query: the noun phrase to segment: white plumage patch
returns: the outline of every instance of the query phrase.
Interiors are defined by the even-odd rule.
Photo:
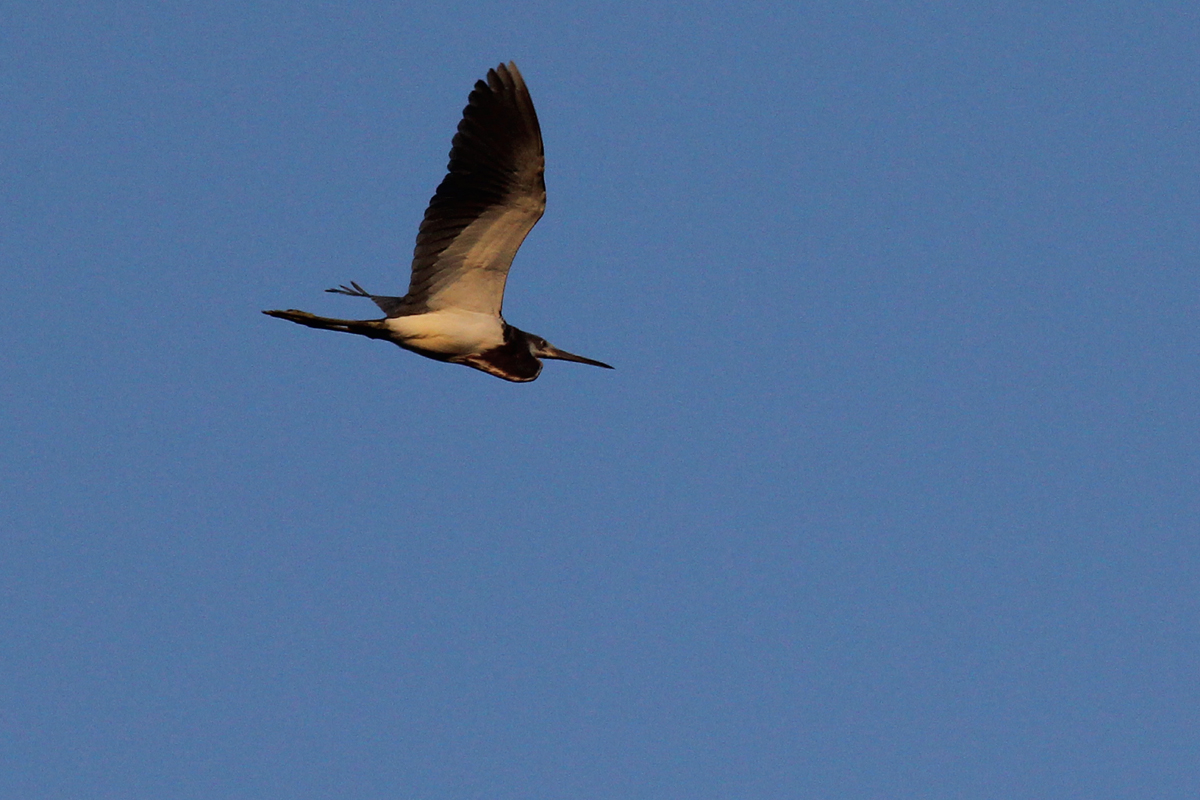
[[[448,308],[422,314],[389,318],[383,324],[405,344],[427,351],[450,356],[480,353],[504,344],[504,323],[498,316],[455,308]]]

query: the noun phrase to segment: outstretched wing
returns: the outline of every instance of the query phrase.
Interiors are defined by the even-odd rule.
[[[428,205],[416,242],[410,285],[404,304],[410,309],[432,310],[458,308],[495,315],[500,315],[507,274],[518,249],[545,209],[544,153],[539,124],[528,90],[514,62],[488,71],[487,80],[475,83],[450,150],[448,173]]]

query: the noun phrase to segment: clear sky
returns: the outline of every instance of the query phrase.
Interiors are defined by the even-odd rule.
[[[0,798],[20,799],[597,798],[1196,798],[1200,788],[1200,7],[1193,3],[600,2],[238,3],[0,3]],[[450,139],[473,82],[509,58],[521,67],[540,115],[547,155],[548,211],[516,259],[504,310],[508,321],[617,370],[551,362],[536,383],[515,385],[375,342],[271,320],[260,309],[297,308],[334,316],[373,316],[369,303],[321,292],[352,280],[383,294],[403,292],[418,220],[444,170]]]

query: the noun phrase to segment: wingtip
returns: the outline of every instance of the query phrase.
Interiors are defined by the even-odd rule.
[[[489,70],[488,74],[489,84],[493,75],[503,84],[511,83],[517,86],[523,86],[524,82],[522,74],[514,61],[511,60],[507,62],[502,62],[496,67]]]

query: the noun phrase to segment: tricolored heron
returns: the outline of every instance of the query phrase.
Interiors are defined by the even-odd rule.
[[[612,369],[607,364],[560,350],[542,338],[507,324],[501,313],[507,274],[518,249],[545,209],[544,153],[539,124],[527,87],[514,62],[488,71],[487,80],[476,82],[452,142],[447,173],[427,207],[417,238],[408,293],[402,297],[372,295],[355,282],[326,291],[371,299],[386,315],[383,319],[347,320],[321,317],[299,310],[269,310],[262,313],[311,327],[357,334],[385,340],[432,359],[469,366],[510,381],[527,382],[537,378],[543,366],[539,359],[558,359]]]

